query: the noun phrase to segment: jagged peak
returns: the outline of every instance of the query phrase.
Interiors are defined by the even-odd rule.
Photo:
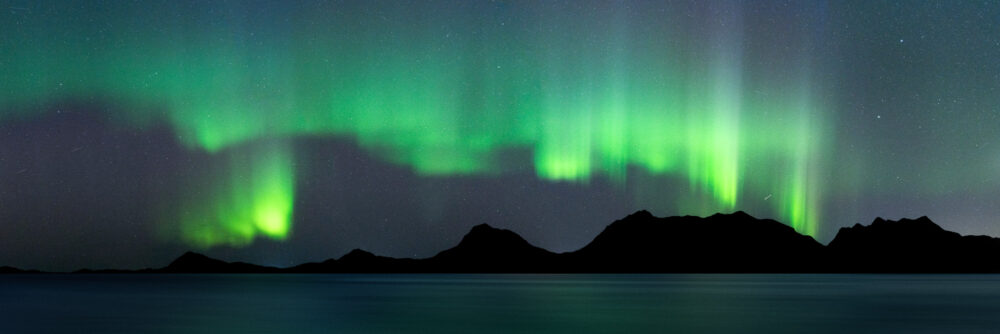
[[[639,210],[627,216],[626,217],[625,219],[645,219],[656,218],[653,214],[646,210]]]
[[[373,255],[373,253],[363,250],[359,248],[355,248],[348,252],[345,256],[369,255]]]
[[[502,229],[500,229],[493,227],[486,223],[482,223],[472,227],[469,233],[469,234],[474,233],[492,232],[497,231],[502,231]]]
[[[897,220],[888,220],[881,217],[877,217],[870,226],[921,226],[935,229],[942,230],[942,228],[931,220],[928,216],[922,216],[915,219],[905,218]],[[854,226],[858,226],[857,224]]]
[[[182,254],[179,258],[192,257],[207,257],[206,255],[192,251],[186,251],[186,252]]]
[[[498,241],[505,242],[512,242],[518,244],[528,244],[528,242],[515,232],[505,229],[501,229],[493,227],[485,223],[474,226],[462,239],[458,246],[478,246],[486,243],[490,243]]]
[[[717,212],[703,218],[706,218],[731,217],[735,216],[740,217],[754,217],[742,210],[738,210],[730,213]],[[696,217],[701,218],[700,216],[689,216],[692,217]]]
[[[496,228],[486,223],[482,223],[472,227],[469,232],[465,235],[464,240],[470,237],[476,238],[484,236],[497,236],[501,235],[508,236],[515,236],[519,237],[519,235],[511,230]]]
[[[494,270],[501,272],[564,270],[571,272],[595,270],[612,272],[674,270],[705,270],[696,264],[705,261],[695,260],[683,262],[687,255],[726,257],[735,252],[749,252],[770,259],[774,249],[766,245],[782,244],[781,249],[798,249],[800,254],[816,254],[823,246],[807,236],[795,237],[793,228],[771,219],[757,219],[743,211],[715,214],[708,217],[678,216],[659,218],[644,210],[639,210],[609,225],[585,247],[573,252],[556,254],[533,245],[511,230],[497,228],[484,223],[473,226],[458,245],[431,258],[400,261],[394,258],[379,256],[361,249],[353,249],[340,258],[283,269],[240,262],[227,262],[192,251],[185,252],[168,266],[160,269],[146,269],[145,272],[187,273],[318,272],[366,272],[373,270],[390,272],[463,271],[477,272]],[[871,225],[855,224],[851,227],[843,227],[829,244],[827,253],[843,257],[815,267],[797,266],[798,260],[776,260],[760,268],[766,271],[829,270],[833,272],[940,271],[1000,272],[1000,268],[987,258],[1000,248],[1000,240],[989,236],[967,237],[943,229],[926,216],[889,220],[878,216]],[[923,260],[931,252],[956,258],[977,254],[983,257],[953,265]],[[720,270],[752,270],[757,267],[736,264],[721,265]],[[901,256],[908,262],[896,266],[884,260],[884,256]],[[709,252],[693,253],[689,251],[710,243],[721,243]],[[664,258],[679,261],[679,265],[662,265]],[[0,272],[23,272],[15,268],[0,267]],[[117,272],[106,270],[82,270],[78,272]],[[748,242],[740,242],[738,238],[755,238]],[[739,226],[735,235],[732,226]],[[781,225],[785,230],[772,228]],[[918,251],[925,248],[930,252]]]
[[[752,219],[756,219],[756,218],[742,210],[739,210],[729,214],[723,213],[716,213],[711,215],[705,218],[711,218],[715,219],[720,218],[729,218]]]
[[[373,253],[357,248],[356,248],[339,258],[338,262],[339,261],[354,259],[376,257]]]
[[[197,253],[192,251],[188,251],[183,254],[171,262],[168,266],[169,267],[187,266],[193,264],[200,264],[209,263],[216,264],[225,263],[225,261],[220,260],[212,258],[203,254]]]
[[[738,210],[729,215],[732,216],[747,218],[756,219],[755,217],[744,211],[740,210]]]
[[[188,251],[183,254],[174,260],[173,263],[187,262],[192,261],[207,261],[205,260],[214,261],[222,261],[210,257],[206,255],[192,251]]]
[[[609,225],[605,227],[605,231],[612,229],[620,228],[624,226],[633,226],[637,224],[641,225],[652,221],[658,218],[651,214],[648,210],[640,210],[635,212],[613,222]]]

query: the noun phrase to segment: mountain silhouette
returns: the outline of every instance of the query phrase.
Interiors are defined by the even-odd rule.
[[[443,251],[427,260],[427,271],[442,272],[535,272],[558,271],[555,267],[556,254],[530,244],[519,235],[509,230],[494,228],[486,224],[481,224],[472,228],[470,232],[466,234],[457,246]]]
[[[411,272],[416,271],[415,260],[411,259],[399,259],[381,256],[359,249],[354,249],[336,261],[336,266],[332,272],[380,273],[407,272]]]
[[[768,219],[757,219],[741,211],[730,214],[717,214],[707,217],[683,216],[659,218],[646,211],[638,211],[609,225],[588,244],[578,250],[564,253],[554,253],[531,244],[515,232],[482,224],[474,226],[457,245],[428,258],[418,259],[384,257],[357,248],[339,258],[282,268],[270,267],[241,262],[227,262],[189,251],[163,268],[134,271],[110,270],[82,270],[77,272],[102,273],[132,272],[141,273],[504,273],[665,273],[674,272],[741,273],[821,272],[838,273],[895,273],[1000,272],[1000,265],[993,259],[1000,251],[1000,239],[984,236],[965,236],[943,229],[926,217],[894,221],[877,218],[868,226],[858,224],[840,229],[834,239],[826,246],[782,223]],[[0,267],[0,273],[24,272],[16,268]]]
[[[462,272],[466,273],[505,272],[548,272],[555,254],[532,245],[512,231],[497,229],[482,223],[472,228],[455,247],[445,250],[430,258],[424,259],[401,259],[379,256],[356,248],[338,259],[331,259],[318,263],[309,263],[289,268],[287,272],[308,273],[334,273],[343,272],[366,273],[415,272]]]
[[[815,261],[823,253],[823,245],[808,236],[801,235],[788,226],[773,220],[755,218],[741,211],[731,214],[718,214],[705,218],[691,216],[658,218],[646,211],[639,211],[611,224],[590,243],[578,251],[568,254],[574,264],[574,271],[617,272],[809,272],[819,270]]]
[[[994,258],[1000,253],[1000,239],[984,236],[963,236],[957,233],[945,230],[925,216],[915,219],[904,219],[894,221],[877,218],[868,226],[857,224],[852,227],[842,228],[827,247],[832,257],[830,264],[838,271],[853,272],[1000,272],[1000,267]]]
[[[39,271],[31,270],[23,270],[21,269],[8,266],[0,266],[0,274],[9,274],[26,273],[30,273],[34,272],[36,273]]]
[[[231,263],[216,259],[200,254],[192,252],[187,252],[178,258],[165,267],[154,271],[162,273],[271,273],[281,271],[277,268],[262,266],[241,262],[235,262]]]

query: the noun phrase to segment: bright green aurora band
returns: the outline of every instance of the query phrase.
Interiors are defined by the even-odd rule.
[[[702,22],[671,13],[650,13],[613,7],[585,10],[574,8],[530,8],[496,14],[470,4],[444,10],[429,4],[359,3],[353,5],[275,4],[268,10],[245,10],[238,4],[169,2],[90,9],[87,15],[35,15],[4,32],[0,63],[0,104],[11,110],[42,111],[45,101],[95,99],[113,104],[112,117],[127,126],[142,128],[167,121],[185,146],[215,155],[229,162],[206,177],[191,176],[190,192],[165,218],[184,241],[196,246],[247,245],[260,235],[283,241],[291,231],[296,180],[294,136],[333,136],[353,139],[365,150],[386,161],[411,168],[418,175],[437,176],[504,173],[497,154],[510,149],[530,149],[537,177],[555,182],[585,183],[602,177],[624,186],[630,166],[654,175],[687,179],[692,200],[676,203],[679,212],[735,211],[746,203],[768,203],[777,217],[805,234],[815,234],[819,209],[818,168],[827,132],[807,64],[764,64],[746,53],[738,9],[726,8],[718,22]],[[795,58],[809,58],[803,48],[792,48]],[[5,119],[32,117],[6,112]],[[44,42],[58,36],[64,43]]]

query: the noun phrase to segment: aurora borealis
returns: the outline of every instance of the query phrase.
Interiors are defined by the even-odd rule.
[[[420,256],[454,240],[426,241],[438,235],[455,235],[481,221],[517,230],[548,249],[575,249],[607,222],[640,208],[664,215],[742,211],[779,220],[821,240],[839,227],[881,216],[930,215],[951,229],[984,233],[1000,232],[985,216],[992,203],[1000,152],[987,144],[998,138],[1000,47],[997,5],[782,2],[484,2],[437,1],[223,2],[175,1],[68,5],[59,1],[11,3],[0,22],[0,121],[6,142],[0,146],[0,201],[4,238],[64,240],[76,252],[91,252],[104,263],[137,263],[132,259],[72,240],[93,238],[113,243],[128,234],[135,243],[119,247],[155,257],[177,248],[214,249],[246,258],[293,262],[362,247],[395,256]],[[8,242],[10,253],[29,252],[30,242]],[[63,206],[70,214],[42,213]],[[83,262],[72,258],[55,261],[56,265]]]

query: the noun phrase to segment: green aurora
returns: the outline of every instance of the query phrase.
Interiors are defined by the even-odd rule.
[[[751,193],[763,195],[777,217],[804,234],[816,234],[821,201],[818,176],[829,136],[820,95],[822,84],[810,76],[807,47],[795,46],[777,59],[805,59],[797,63],[763,64],[751,61],[736,9],[722,8],[720,23],[696,23],[678,13],[640,13],[605,5],[604,11],[543,7],[486,15],[474,4],[445,9],[427,4],[372,3],[366,10],[343,4],[300,4],[247,9],[238,4],[172,2],[156,4],[119,4],[106,8],[56,8],[69,12],[26,18],[0,37],[0,102],[5,120],[30,118],[52,101],[85,100],[113,105],[108,115],[124,126],[140,129],[167,123],[184,146],[216,155],[229,163],[204,175],[191,175],[185,196],[162,215],[167,232],[194,246],[246,245],[261,236],[283,241],[292,231],[296,176],[295,137],[326,136],[349,139],[374,156],[428,177],[506,173],[498,155],[507,150],[527,150],[533,155],[530,163],[539,179],[585,184],[598,177],[623,185],[632,167],[666,178],[686,179],[693,200],[676,203],[678,211],[696,214],[741,209]],[[66,43],[41,43],[56,36]]]

